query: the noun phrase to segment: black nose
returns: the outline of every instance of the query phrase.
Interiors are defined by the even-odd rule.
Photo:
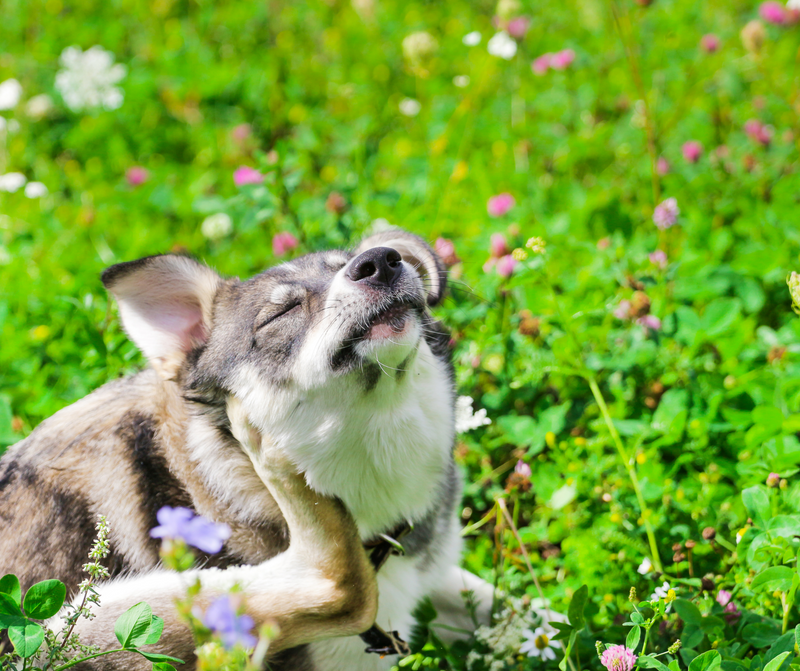
[[[375,247],[364,252],[355,259],[348,270],[347,275],[350,280],[367,284],[377,287],[391,287],[397,280],[402,272],[402,262],[400,254],[394,249],[386,247]]]

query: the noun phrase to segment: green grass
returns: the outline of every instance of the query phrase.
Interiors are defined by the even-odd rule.
[[[577,643],[585,666],[596,637],[621,644],[627,631],[618,626],[632,584],[645,597],[665,579],[708,614],[719,588],[729,589],[746,616],[733,625],[670,619],[668,628],[650,637],[662,651],[677,637],[693,637],[680,663],[716,645],[730,671],[740,666],[757,671],[782,651],[776,636],[800,621],[790,582],[752,587],[752,576],[778,564],[796,572],[793,519],[760,550],[752,528],[737,547],[736,536],[757,508],[745,509],[740,493],[777,472],[786,486],[770,489],[761,527],[773,516],[800,514],[800,358],[786,275],[800,265],[798,217],[800,116],[797,26],[768,25],[760,53],[747,52],[739,31],[759,14],[756,2],[657,0],[647,8],[628,0],[525,3],[511,13],[531,17],[530,29],[509,61],[487,54],[495,7],[490,2],[354,2],[271,3],[144,0],[8,0],[0,29],[0,81],[15,77],[25,89],[20,106],[0,114],[20,127],[0,138],[0,172],[18,171],[45,184],[51,193],[40,199],[0,192],[0,441],[11,444],[52,413],[143,362],[124,334],[97,277],[111,263],[183,248],[227,274],[248,276],[275,262],[270,242],[275,233],[288,230],[302,241],[297,253],[352,243],[379,217],[433,239],[451,238],[460,259],[450,297],[437,313],[454,329],[459,390],[487,410],[493,424],[462,436],[456,454],[466,473],[465,525],[496,515],[470,537],[466,565],[515,596],[539,597],[508,525],[497,525],[495,498],[505,496],[546,596],[562,609],[582,583],[589,586],[588,627]],[[53,85],[63,48],[98,44],[128,68],[120,109],[70,112]],[[530,253],[507,280],[484,268],[491,233],[503,233],[513,249],[537,235],[546,241],[545,254]],[[536,76],[529,67],[533,58],[568,47],[577,54],[569,68]],[[438,47],[414,62],[403,56],[403,38],[428,30]],[[216,211],[233,216],[232,234],[213,241],[202,236],[201,221]],[[652,223],[653,208],[667,196],[678,199],[678,225],[661,232]],[[624,299],[662,320],[655,332],[613,314]],[[236,188],[231,175],[242,164],[267,172],[265,185]],[[25,114],[26,100],[43,93],[53,97],[53,111],[37,121]],[[511,192],[517,205],[502,218],[488,216],[487,200],[500,192]],[[751,118],[775,127],[766,147],[747,136],[743,126]],[[698,162],[685,161],[680,147],[691,139],[703,144]],[[130,187],[124,175],[133,165],[147,168],[149,179]],[[531,482],[507,479],[519,459],[531,466]],[[636,573],[645,556],[664,570],[664,578]],[[698,44],[706,32],[719,36],[720,50],[706,54]],[[774,621],[780,626],[760,640],[747,627]],[[399,113],[405,97],[420,101],[417,117]],[[484,36],[479,46],[464,46],[462,36],[477,29]],[[663,270],[647,258],[657,248],[668,256]],[[671,165],[664,176],[653,170],[659,156]],[[231,133],[242,123],[251,126],[245,141]],[[332,192],[342,195],[344,207],[331,207]],[[464,89],[452,83],[461,74],[471,79]]]

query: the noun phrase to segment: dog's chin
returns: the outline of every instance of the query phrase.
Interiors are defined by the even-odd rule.
[[[354,348],[356,354],[364,361],[370,361],[389,367],[397,367],[407,359],[417,345],[421,336],[421,326],[418,310],[407,304],[398,303],[375,315]]]

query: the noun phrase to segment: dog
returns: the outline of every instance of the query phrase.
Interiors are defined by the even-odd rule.
[[[464,603],[464,590],[472,592],[481,619],[488,622],[493,588],[458,566],[461,547],[457,514],[461,485],[452,454],[454,439],[454,380],[448,332],[427,310],[442,301],[448,283],[444,263],[420,237],[395,229],[367,237],[354,250],[312,253],[273,267],[246,281],[226,279],[206,265],[183,255],[160,255],[115,265],[103,271],[102,282],[117,301],[123,327],[150,365],[134,376],[110,382],[47,420],[0,459],[0,517],[7,532],[0,537],[0,574],[16,573],[25,588],[42,579],[59,578],[74,596],[99,513],[107,516],[111,529],[110,580],[99,584],[101,603],[96,619],[79,625],[81,640],[111,650],[114,620],[131,605],[146,600],[165,621],[163,638],[152,650],[185,659],[184,669],[195,668],[193,637],[177,615],[174,602],[194,578],[201,580],[200,607],[239,584],[256,625],[273,620],[281,631],[270,647],[270,668],[302,671],[376,671],[396,664],[397,656],[367,654],[359,635],[375,625],[409,639],[415,606],[428,595],[445,624],[462,629],[476,626]],[[182,575],[159,567],[159,541],[148,535],[162,506],[184,506],[232,529],[221,554],[201,557],[203,567]],[[366,548],[404,525],[412,530],[402,538],[404,556],[390,556],[377,573]],[[82,669],[112,668],[135,671],[150,667],[139,655],[121,654],[84,663]]]

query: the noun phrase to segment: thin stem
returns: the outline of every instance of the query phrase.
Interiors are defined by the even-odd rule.
[[[53,671],[62,671],[83,662],[102,656],[118,652],[135,652],[134,650],[118,649],[107,651],[98,653],[85,657],[71,660],[67,663],[59,667],[55,667]]]

